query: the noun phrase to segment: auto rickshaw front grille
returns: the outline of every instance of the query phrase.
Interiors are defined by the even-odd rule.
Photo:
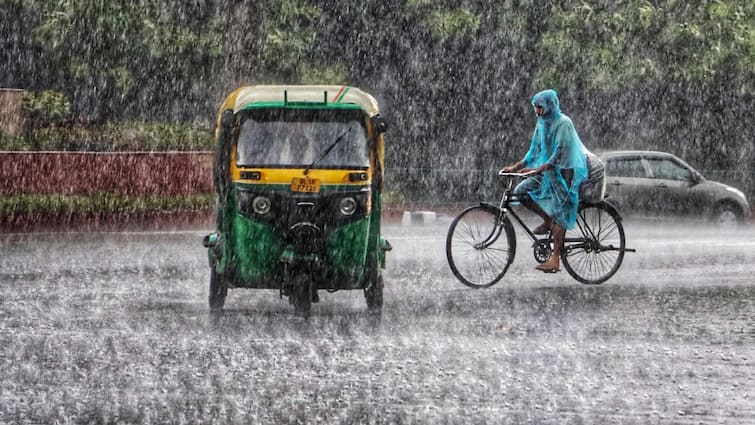
[[[300,253],[313,253],[323,251],[325,244],[321,229],[311,223],[305,222],[299,222],[294,225],[288,230],[286,239],[291,243],[295,252]]]
[[[314,221],[316,210],[317,203],[313,201],[296,201],[294,210],[290,214],[289,219],[289,223],[308,222]]]
[[[289,192],[275,191],[257,191],[237,188],[236,193],[237,212],[241,215],[254,220],[268,223],[282,232],[299,223],[310,223],[323,230],[344,225],[365,218],[368,213],[368,200],[370,195],[370,191],[344,191],[314,194],[294,194]],[[354,212],[349,215],[342,214],[339,210],[339,202],[346,197],[351,197],[357,202]],[[260,196],[264,196],[270,200],[270,210],[263,214],[255,212],[253,205],[254,199]]]

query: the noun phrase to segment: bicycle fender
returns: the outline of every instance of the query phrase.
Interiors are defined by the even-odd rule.
[[[481,202],[477,205],[474,205],[467,208],[465,210],[479,206],[491,211],[495,212],[499,211],[499,207],[496,205],[486,202]]]
[[[604,199],[599,202],[595,203],[591,203],[583,202],[582,205],[590,207],[598,207],[602,206],[607,210],[612,212],[616,214],[619,220],[623,221],[623,216],[619,210],[610,202]]]

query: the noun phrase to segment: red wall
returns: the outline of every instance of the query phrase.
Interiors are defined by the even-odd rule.
[[[113,153],[75,152],[0,152],[0,195],[27,194],[55,194],[80,195],[98,192],[112,192],[127,196],[176,195],[213,192],[212,171],[213,152],[135,152]]]

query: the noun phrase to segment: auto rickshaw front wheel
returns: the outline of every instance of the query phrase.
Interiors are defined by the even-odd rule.
[[[222,276],[213,268],[211,268],[209,291],[209,305],[211,314],[216,315],[222,313],[223,308],[227,294],[227,287]]]
[[[383,300],[383,293],[384,285],[382,276],[379,276],[376,281],[373,281],[368,287],[364,289],[364,293],[367,306],[369,311],[376,312],[382,310]]]
[[[290,303],[294,306],[294,310],[297,315],[306,318],[310,317],[312,301],[314,297],[313,293],[315,289],[312,278],[305,273],[295,273],[291,278],[292,287],[289,296]]]

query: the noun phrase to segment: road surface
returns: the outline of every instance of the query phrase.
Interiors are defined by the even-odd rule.
[[[418,226],[389,226],[383,230],[395,249],[388,256],[384,309],[381,319],[368,315],[361,291],[323,293],[308,321],[294,317],[291,306],[274,291],[230,290],[224,316],[216,327],[208,320],[207,259],[200,239],[209,229],[176,233],[89,233],[0,235],[0,416],[0,423],[332,423],[416,424],[420,423],[653,424],[753,424],[755,415],[755,227],[726,232],[708,227],[626,222],[628,245],[638,251],[627,255],[618,274],[602,286],[582,286],[565,272],[547,275],[534,270],[535,261],[521,238],[515,262],[500,284],[476,291],[457,282],[446,265],[444,243],[447,221]]]

